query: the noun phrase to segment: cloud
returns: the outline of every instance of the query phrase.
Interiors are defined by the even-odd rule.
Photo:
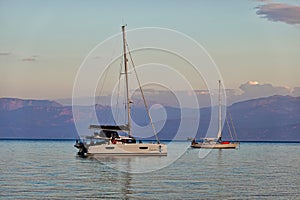
[[[0,52],[0,56],[6,56],[11,55],[11,52]]]
[[[287,87],[283,86],[274,86],[271,84],[261,84],[256,81],[248,81],[247,83],[240,85],[239,89],[240,88],[243,92],[241,96],[245,98],[249,97],[254,98],[267,96],[278,95],[288,95],[291,93],[291,89]]]
[[[291,95],[296,96],[296,92],[300,97],[300,86],[298,91],[296,88],[292,89],[286,86],[273,86],[272,84],[264,83],[260,83],[257,81],[247,81],[249,82],[240,85],[240,91],[234,90],[230,93],[226,89],[227,98],[227,102],[229,105],[233,103],[251,99],[266,97],[276,95]],[[235,91],[237,92],[232,92]]]
[[[254,1],[261,2],[271,2],[271,0],[256,0]]]
[[[300,24],[300,6],[290,5],[286,4],[274,3],[271,3],[263,5],[257,7],[258,10],[257,10],[256,14],[260,16],[269,20],[269,21],[278,22],[278,21],[283,22],[289,24]]]
[[[256,81],[248,81],[248,84],[251,85],[257,85],[260,84]]]
[[[292,95],[295,96],[300,96],[300,87],[295,87],[292,92]]]
[[[101,59],[103,57],[99,56],[94,56],[93,59]]]
[[[22,61],[27,62],[31,62],[36,61],[36,59],[32,57],[27,57],[29,58],[23,58]]]

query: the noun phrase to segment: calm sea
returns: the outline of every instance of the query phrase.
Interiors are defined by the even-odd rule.
[[[138,158],[119,158],[99,160],[93,159],[84,159],[76,157],[76,150],[73,146],[74,141],[30,141],[0,140],[1,153],[0,160],[0,199],[90,199],[180,199],[300,199],[300,143],[241,143],[240,150],[213,150],[204,158],[199,158],[199,149],[188,149],[184,155],[170,165],[157,171],[141,173],[130,173],[122,172],[110,167],[109,163],[124,165],[124,169],[140,162]],[[149,163],[155,165],[159,159],[165,158],[148,157]],[[184,142],[179,142],[175,144],[179,150],[188,144]],[[145,162],[141,160],[139,165],[143,166]]]

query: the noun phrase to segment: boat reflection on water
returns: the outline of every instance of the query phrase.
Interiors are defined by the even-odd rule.
[[[185,152],[185,150],[189,149],[189,142],[169,142],[167,148],[171,150],[168,154],[168,156],[156,156],[158,155],[152,156],[136,156],[126,155],[128,156],[120,155],[122,156],[114,155],[115,156],[107,155],[101,155],[101,154],[90,156],[84,157],[78,156],[79,159],[90,161],[96,161],[106,166],[115,170],[123,172],[136,173],[136,174],[152,172],[162,169],[170,165],[180,158]],[[151,141],[143,141],[143,143],[147,143],[151,144]]]

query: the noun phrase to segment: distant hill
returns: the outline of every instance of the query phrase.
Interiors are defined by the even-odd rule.
[[[300,141],[300,97],[282,96],[272,96],[270,97],[249,100],[237,103],[227,107],[231,114],[238,133],[239,140],[258,141]],[[41,100],[26,100],[11,98],[0,98],[0,138],[18,138],[51,139],[66,139],[78,137],[74,122],[71,106],[63,106],[55,101]],[[184,132],[178,134],[180,139],[185,139],[196,134],[189,131],[192,125],[198,124],[199,128],[197,132],[196,138],[205,137],[210,119],[210,108],[204,108],[200,109],[200,121],[196,121],[191,113],[188,118],[180,120],[181,110],[173,107],[164,107],[166,114],[168,120],[164,123],[159,121],[155,123],[163,128],[159,133],[160,139],[172,139],[177,132],[180,122],[185,123]],[[132,117],[135,123],[141,126],[147,125],[149,121],[144,108],[137,106],[133,106]],[[102,123],[112,123],[113,120],[111,108],[107,106],[96,105],[97,115]],[[79,120],[86,122],[90,122],[91,118],[90,113],[87,112],[87,106],[81,106]],[[228,138],[226,132],[224,127],[224,138]],[[194,110],[189,109],[184,111],[193,113]],[[162,115],[158,111],[157,116]],[[215,131],[213,131],[212,135],[216,135]],[[86,131],[88,132],[87,126]]]
[[[65,107],[53,101],[43,100],[26,100],[11,98],[0,98],[0,138],[31,138],[40,139],[69,138],[73,138],[76,136],[76,132],[72,118],[72,114],[71,107]]]
[[[285,141],[289,140],[294,141],[300,141],[300,97],[282,96],[277,95],[273,96],[264,98],[250,100],[236,103],[229,107],[229,110],[234,120],[236,126],[239,131],[239,137],[243,140],[263,140],[267,141],[272,140],[281,140]]]
[[[15,110],[21,108],[32,106],[40,106],[57,107],[62,107],[62,105],[54,101],[44,100],[26,100],[15,98],[0,98],[0,111],[8,111]]]

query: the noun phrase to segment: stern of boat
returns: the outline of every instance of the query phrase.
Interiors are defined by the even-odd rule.
[[[86,146],[85,146],[83,142],[76,140],[76,144],[75,142],[74,147],[78,149],[78,151],[77,155],[82,157],[86,157],[88,150]]]

